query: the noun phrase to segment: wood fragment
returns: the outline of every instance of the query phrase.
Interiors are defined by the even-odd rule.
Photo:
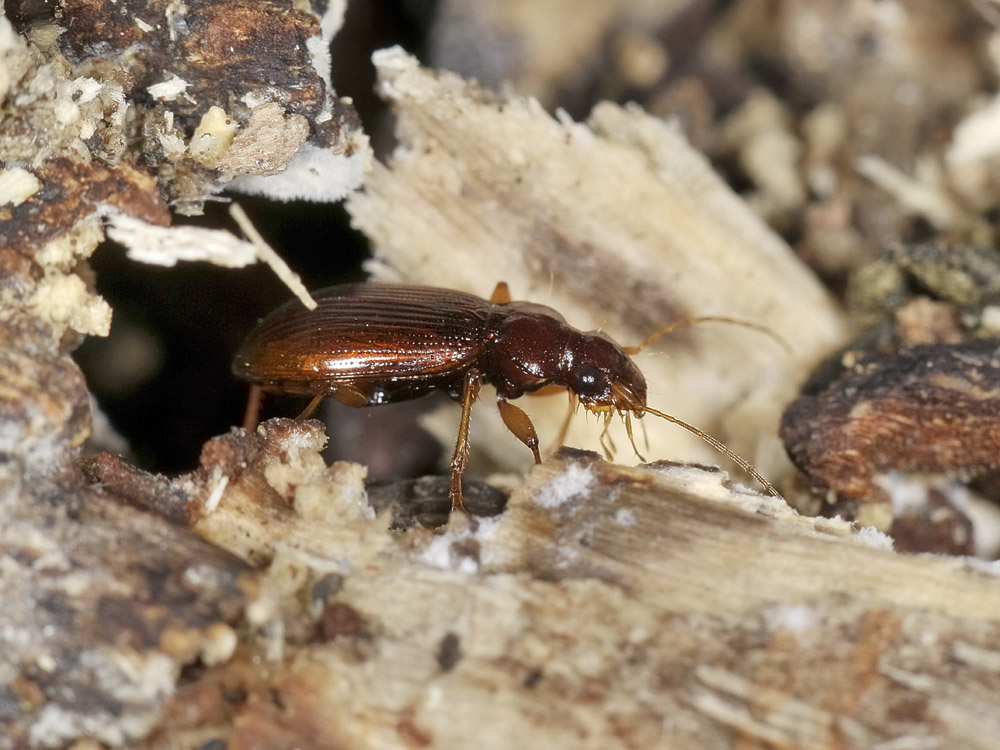
[[[957,484],[995,475],[1000,468],[1000,422],[997,418],[997,399],[1000,392],[1000,344],[995,340],[971,340],[958,343],[909,346],[888,354],[851,352],[844,356],[844,372],[825,387],[809,391],[790,405],[782,418],[781,435],[790,456],[814,488],[832,491],[840,500],[828,511],[858,517],[858,504],[893,504],[894,534],[903,549],[968,554],[975,548],[971,526],[964,514],[964,501],[934,480],[944,477]],[[907,483],[907,476],[932,481],[925,488]]]
[[[267,243],[253,225],[241,207],[235,203],[230,206],[230,214],[253,245],[258,259],[268,264],[277,276],[287,285],[294,295],[300,299],[305,307],[311,310],[316,309],[317,303],[303,284],[299,276],[292,271],[287,264]]]
[[[209,664],[228,658],[237,642],[232,625],[259,590],[252,572],[235,557],[193,537],[177,525],[126,505],[109,490],[90,486],[74,466],[90,428],[89,399],[82,376],[68,356],[55,353],[53,339],[36,318],[19,317],[7,309],[8,325],[0,328],[0,488],[0,564],[4,605],[0,614],[0,749],[64,747],[86,737],[115,747],[132,746],[152,730],[185,665],[199,658]],[[167,485],[163,478],[143,477],[114,461],[104,476],[118,476],[118,485],[129,484],[137,504],[147,503]]]
[[[201,532],[241,553],[269,563],[266,577],[284,591],[286,615],[305,639],[286,643],[283,658],[255,670],[251,651],[186,686],[185,696],[211,695],[223,685],[241,686],[225,711],[168,715],[163,737],[213,736],[233,747],[355,747],[375,735],[380,747],[578,747],[727,747],[755,741],[797,747],[865,748],[913,735],[974,748],[990,746],[996,699],[995,641],[1000,632],[996,577],[958,560],[894,554],[885,538],[838,520],[804,518],[774,498],[729,488],[720,472],[670,464],[627,469],[588,452],[565,450],[537,467],[500,516],[479,519],[453,514],[444,531],[389,532],[385,514],[373,518],[354,503],[362,479],[339,466],[326,471],[314,461],[319,426],[269,421],[260,435],[233,433],[214,449],[246,459],[217,510],[197,523]],[[961,654],[962,681],[953,680],[956,654]],[[310,615],[299,609],[303,600],[317,602]]]

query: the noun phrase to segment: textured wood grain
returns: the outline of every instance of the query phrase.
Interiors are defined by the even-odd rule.
[[[995,575],[961,560],[895,554],[884,536],[840,521],[799,517],[780,500],[727,486],[720,472],[668,464],[630,469],[605,462],[592,453],[566,450],[536,468],[499,517],[483,518],[453,514],[446,529],[392,532],[389,513],[374,517],[365,505],[360,473],[345,464],[325,469],[315,453],[322,441],[318,423],[266,423],[246,453],[240,434],[223,438],[212,454],[232,456],[216,466],[232,475],[219,507],[203,516],[196,528],[220,544],[267,565],[266,580],[281,602],[286,637],[263,671],[251,665],[267,641],[250,646],[223,669],[185,686],[186,695],[206,700],[223,685],[241,685],[247,699],[230,705],[235,721],[218,712],[201,715],[215,734],[191,718],[170,724],[174,736],[226,737],[230,748],[282,747],[295,742],[313,747],[545,748],[754,747],[865,748],[917,738],[931,746],[991,747],[997,735],[1000,585]]]

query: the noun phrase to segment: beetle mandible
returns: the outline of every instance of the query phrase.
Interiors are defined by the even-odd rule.
[[[468,293],[432,287],[373,283],[337,285],[314,293],[318,308],[310,312],[294,299],[264,318],[236,354],[232,372],[253,385],[245,426],[253,427],[261,390],[314,396],[301,417],[307,417],[326,396],[351,406],[360,407],[402,401],[443,389],[463,406],[451,465],[450,498],[453,510],[464,510],[461,481],[469,453],[470,412],[484,382],[496,388],[498,410],[507,428],[532,451],[537,464],[540,460],[538,436],[526,412],[508,401],[551,384],[564,387],[589,411],[604,416],[606,425],[616,412],[623,420],[632,441],[631,418],[652,414],[691,431],[732,459],[773,495],[779,494],[751,465],[708,434],[668,414],[653,409],[646,404],[647,385],[644,376],[630,357],[673,326],[662,328],[637,347],[621,347],[602,332],[583,332],[569,325],[558,312],[544,305],[511,300],[506,283],[499,283],[489,301]],[[758,327],[726,318],[699,318],[691,320],[720,320]]]

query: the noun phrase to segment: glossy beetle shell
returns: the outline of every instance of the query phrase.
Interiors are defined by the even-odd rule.
[[[455,291],[425,287],[370,284],[352,284],[325,288],[313,294],[319,306],[310,313],[295,299],[274,311],[260,323],[234,358],[233,370],[236,375],[268,390],[313,395],[326,389],[332,383],[345,382],[369,396],[368,403],[377,404],[413,398],[438,389],[458,392],[466,369],[483,356],[485,328],[493,305],[480,297]]]
[[[313,395],[313,400],[302,415],[308,415],[325,396],[356,407],[402,401],[442,389],[462,401],[462,414],[452,464],[450,494],[453,509],[463,508],[461,478],[467,461],[470,412],[484,381],[496,387],[498,408],[508,429],[541,460],[536,433],[527,414],[507,401],[551,383],[566,387],[586,409],[609,416],[616,411],[623,416],[632,446],[631,417],[650,413],[686,428],[735,460],[774,494],[778,493],[747,463],[705,432],[646,405],[646,380],[624,349],[600,332],[582,332],[569,325],[555,310],[535,303],[510,301],[505,284],[498,285],[492,301],[452,290],[407,285],[353,284],[326,288],[313,294],[319,306],[310,312],[293,300],[266,317],[252,333],[234,360],[233,373],[255,385],[244,427],[254,426],[260,390]]]
[[[623,381],[645,403],[645,382],[640,372],[616,344],[600,334],[583,333],[573,328],[553,309],[529,302],[494,303],[471,294],[430,287],[384,284],[350,284],[325,288],[313,294],[319,306],[311,312],[292,300],[262,320],[233,360],[233,373],[269,391],[314,395],[324,393],[356,406],[381,404],[410,399],[441,389],[458,396],[467,373],[473,368],[505,398],[514,398],[552,382],[572,388],[585,404],[598,403],[611,406],[610,383]],[[604,374],[605,388],[583,393],[576,375],[582,365]]]

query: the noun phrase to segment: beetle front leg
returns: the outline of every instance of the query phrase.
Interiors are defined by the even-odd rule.
[[[510,403],[502,397],[497,396],[497,406],[503,421],[508,430],[532,451],[536,464],[541,463],[539,448],[539,442],[536,431],[529,417],[522,409]]]
[[[568,408],[554,443],[553,451],[559,447],[565,444],[572,418],[578,409],[579,405],[579,399],[573,391],[567,390],[569,398],[569,403]]]
[[[451,478],[449,495],[453,511],[459,510],[467,512],[463,502],[461,480],[468,461],[469,447],[469,430],[472,405],[477,398],[481,388],[481,376],[478,370],[473,368],[466,372],[462,388],[462,412],[455,449],[451,463]]]

